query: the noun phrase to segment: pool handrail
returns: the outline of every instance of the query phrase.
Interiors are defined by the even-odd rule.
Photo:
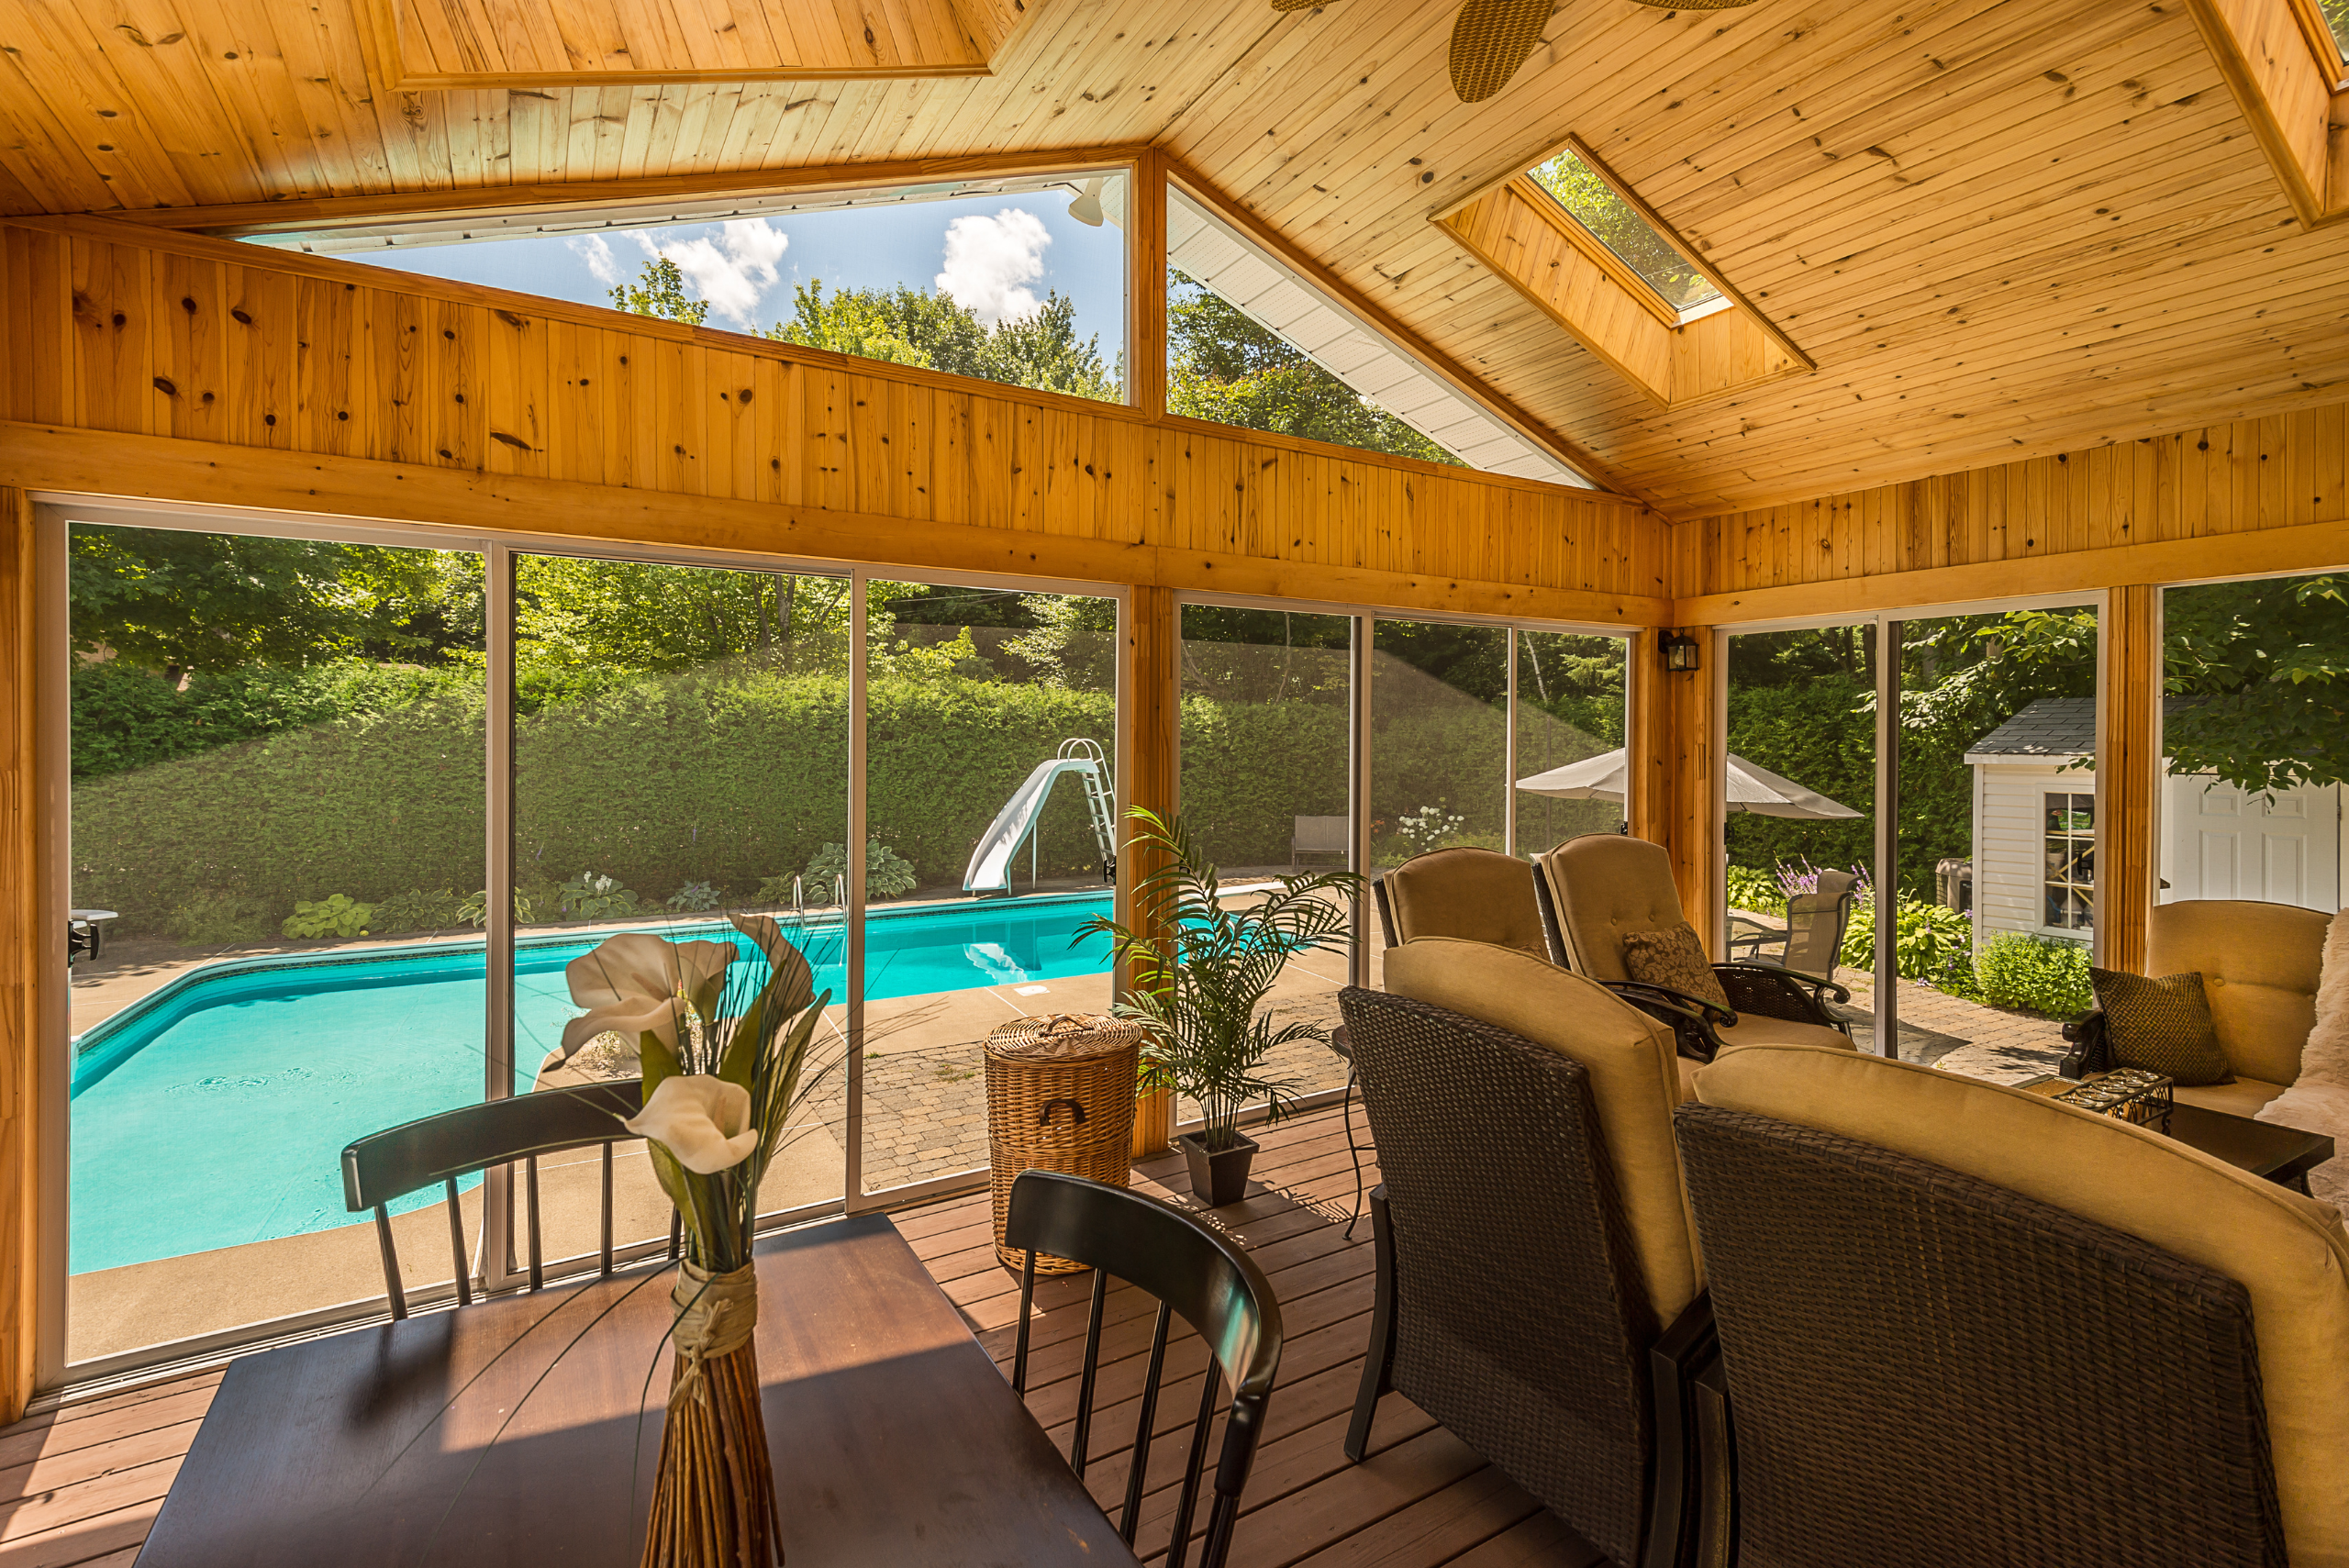
[[[602,1146],[600,1274],[608,1276],[614,1269],[613,1145],[634,1137],[619,1122],[641,1108],[642,1080],[635,1078],[562,1087],[482,1101],[367,1135],[346,1146],[341,1156],[347,1207],[353,1214],[373,1207],[393,1318],[408,1316],[399,1263],[389,1223],[388,1203],[438,1183],[444,1186],[459,1305],[472,1305],[471,1265],[458,1199],[458,1178],[519,1160],[526,1163],[529,1286],[534,1292],[544,1285],[538,1182],[538,1157],[594,1145]],[[673,1215],[668,1256],[678,1256],[681,1238]]]

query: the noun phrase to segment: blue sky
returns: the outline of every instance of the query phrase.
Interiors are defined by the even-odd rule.
[[[790,315],[794,285],[821,279],[828,288],[907,285],[923,291],[942,287],[989,322],[1028,313],[1054,289],[1074,299],[1080,335],[1099,335],[1103,356],[1114,363],[1123,339],[1123,232],[1112,223],[1093,228],[1067,217],[1068,193],[1045,192],[958,200],[907,203],[699,225],[605,231],[590,237],[542,237],[341,254],[373,264],[583,303],[608,306],[611,280],[633,280],[654,247],[677,261],[688,278],[688,292],[712,303],[707,326],[761,331]]]

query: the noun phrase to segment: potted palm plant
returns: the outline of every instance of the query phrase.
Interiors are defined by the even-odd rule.
[[[1291,1088],[1262,1072],[1269,1052],[1297,1040],[1328,1041],[1330,1029],[1305,1018],[1276,1025],[1260,1008],[1290,958],[1341,945],[1350,900],[1359,895],[1362,879],[1351,872],[1321,872],[1274,879],[1274,888],[1242,907],[1229,907],[1219,893],[1219,869],[1200,853],[1184,823],[1137,806],[1129,815],[1139,827],[1129,851],[1153,868],[1135,887],[1130,927],[1104,915],[1088,923],[1085,934],[1106,933],[1127,969],[1127,992],[1114,1011],[1143,1025],[1145,1059],[1157,1078],[1201,1105],[1205,1126],[1176,1140],[1187,1158],[1194,1194],[1211,1207],[1238,1201],[1244,1194],[1256,1143],[1239,1131],[1241,1108],[1263,1100],[1272,1120],[1285,1114]]]

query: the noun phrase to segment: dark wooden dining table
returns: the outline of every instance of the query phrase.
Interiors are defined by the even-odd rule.
[[[659,1449],[668,1378],[669,1268],[663,1265],[359,1329],[246,1357],[231,1364],[138,1561],[140,1568],[634,1568]],[[844,1565],[1134,1564],[1136,1559],[892,1224],[870,1215],[782,1232],[760,1243],[757,1348],[786,1557],[793,1568]]]

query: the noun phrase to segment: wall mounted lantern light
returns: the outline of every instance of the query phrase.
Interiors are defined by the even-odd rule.
[[[1673,632],[1665,635],[1661,642],[1665,668],[1674,673],[1694,672],[1699,669],[1700,646],[1698,639],[1682,633]]]

